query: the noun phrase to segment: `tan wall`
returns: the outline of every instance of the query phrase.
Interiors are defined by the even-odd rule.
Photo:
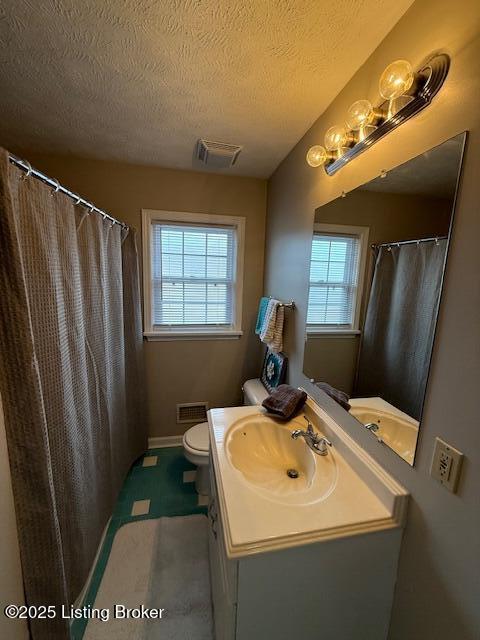
[[[472,285],[480,272],[480,224],[478,177],[480,173],[480,5],[477,0],[417,0],[370,58],[279,167],[269,182],[267,227],[266,290],[276,297],[296,300],[298,307],[287,327],[285,350],[290,357],[289,378],[295,384],[304,384],[355,439],[411,491],[412,499],[402,549],[389,640],[435,640],[440,637],[470,640],[478,638],[480,611],[478,604],[478,573],[480,514],[477,495],[480,484],[480,440],[478,394],[480,372],[480,287]],[[302,374],[308,271],[314,209],[380,174],[383,168],[390,169],[466,129],[470,130],[437,334],[421,433],[413,469],[387,448],[378,445],[352,417],[314,388]],[[415,65],[437,49],[451,54],[452,64],[447,81],[429,108],[399,128],[332,177],[306,166],[305,153],[311,145],[321,142],[326,128],[344,120],[348,106],[359,97],[377,101],[377,81],[387,63],[405,56]],[[450,494],[428,475],[436,435],[464,451],[467,457],[457,495]]]
[[[243,319],[242,326],[244,334],[240,339],[220,340],[153,342],[144,343],[149,416],[149,436],[162,436],[180,434],[190,425],[176,424],[176,404],[182,402],[208,401],[211,407],[242,404],[241,386],[246,379],[258,376],[261,363],[261,350],[254,330],[258,300],[262,296],[265,230],[266,184],[264,180],[173,170],[68,157],[38,155],[27,151],[18,151],[22,156],[30,160],[32,164],[134,227],[141,231],[141,209],[146,208],[242,216],[246,216],[246,236]]]
[[[306,376],[316,382],[326,382],[351,396],[354,385],[359,344],[360,340],[358,335],[326,334],[328,335],[309,335],[305,347],[304,356],[303,371]]]
[[[325,223],[369,227],[369,244],[375,244],[398,240],[399,241],[434,236],[448,235],[452,202],[448,199],[416,195],[394,194],[361,190],[354,190],[345,198],[338,198],[315,211],[315,223]],[[306,376],[317,381],[327,382],[351,395],[354,384],[360,336],[324,335],[309,335],[305,348],[303,370]],[[368,250],[362,298],[360,330],[365,317],[374,263],[374,253]]]

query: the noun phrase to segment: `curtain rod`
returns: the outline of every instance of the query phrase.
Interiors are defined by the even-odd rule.
[[[95,212],[99,214],[105,219],[109,219],[112,223],[112,225],[117,224],[125,229],[129,228],[127,224],[118,220],[106,212],[97,207],[77,194],[71,191],[64,186],[60,185],[58,181],[47,176],[38,170],[32,167],[30,163],[11,154],[9,154],[9,161],[22,170],[26,171],[26,177],[30,176],[30,175],[40,180],[46,184],[54,188],[54,193],[60,192],[75,200],[75,204],[85,206],[90,212]]]
[[[390,247],[411,244],[419,244],[425,242],[429,242],[433,241],[437,242],[440,240],[446,240],[448,236],[439,236],[435,237],[425,238],[411,240],[392,242],[377,244],[372,244],[371,247],[372,249],[376,248],[385,247]]]

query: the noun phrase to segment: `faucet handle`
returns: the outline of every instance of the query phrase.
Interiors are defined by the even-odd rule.
[[[314,432],[313,426],[308,417],[307,416],[303,416],[305,420],[307,423],[307,432],[311,434],[315,433]]]

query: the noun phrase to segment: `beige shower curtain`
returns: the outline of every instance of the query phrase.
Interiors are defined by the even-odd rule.
[[[418,421],[421,417],[434,339],[446,252],[447,239],[440,239],[436,242],[429,242],[383,246],[378,251],[359,357],[359,362],[354,395],[358,397],[379,396]]]
[[[128,231],[77,205],[67,196],[56,192],[9,163],[7,152],[0,150],[0,390],[3,400],[27,604],[70,605],[77,598],[85,582],[98,545],[129,466],[146,449],[141,352],[142,347],[137,249],[133,230]],[[55,619],[30,621],[33,639],[69,638],[68,623],[57,615]]]

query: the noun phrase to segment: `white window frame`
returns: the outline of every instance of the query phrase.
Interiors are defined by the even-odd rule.
[[[332,235],[349,235],[358,237],[360,244],[359,250],[358,273],[358,280],[356,290],[356,294],[353,303],[354,310],[352,327],[346,329],[336,328],[333,326],[327,326],[323,329],[318,325],[306,325],[306,330],[307,336],[346,335],[357,335],[361,333],[360,328],[360,313],[364,288],[365,275],[368,249],[369,227],[323,223],[314,223],[314,233],[324,233]],[[309,268],[309,274],[310,270],[311,258],[310,257]]]
[[[167,340],[238,339],[243,333],[241,327],[242,315],[245,239],[245,217],[160,210],[142,209],[142,216],[143,274],[144,318],[144,337],[148,340]],[[152,225],[157,222],[166,223],[201,224],[207,226],[227,226],[234,227],[236,239],[234,260],[235,268],[235,279],[233,305],[233,320],[232,327],[226,328],[206,325],[198,328],[164,327],[154,326],[153,321],[153,308],[152,301],[153,297],[152,280],[152,242],[153,238]]]

